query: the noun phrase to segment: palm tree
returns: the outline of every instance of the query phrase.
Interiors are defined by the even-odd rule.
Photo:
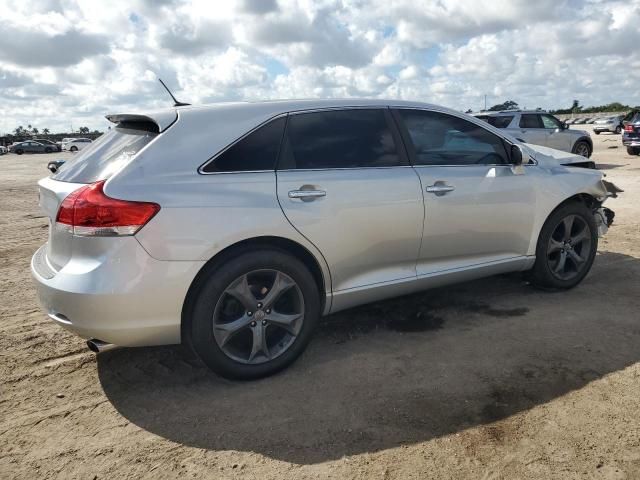
[[[34,135],[38,135],[39,131],[38,128],[34,127],[33,129],[32,127],[32,132]]]
[[[50,134],[50,130],[48,128],[44,128],[42,133],[45,135],[49,135]]]

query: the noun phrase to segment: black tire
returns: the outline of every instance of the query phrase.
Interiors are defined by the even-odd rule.
[[[599,131],[595,131],[593,132],[597,135],[600,135],[601,132]]]
[[[615,134],[620,134],[622,130],[622,127],[621,126],[617,126],[615,129]]]
[[[243,252],[237,256],[221,264],[213,265],[195,288],[191,305],[186,305],[183,332],[186,337],[186,341],[200,359],[212,370],[226,378],[247,380],[265,377],[276,373],[293,363],[304,350],[309,342],[320,317],[321,302],[318,287],[312,275],[302,262],[281,250],[266,248]],[[304,316],[300,330],[286,350],[274,358],[257,364],[243,363],[232,358],[220,347],[214,335],[214,313],[218,304],[229,287],[239,278],[253,271],[272,270],[283,273],[295,282],[303,298]],[[254,319],[258,317],[258,311],[255,311]]]
[[[74,152],[78,150],[79,149],[75,146],[71,146],[70,149],[71,152]]]
[[[592,152],[592,148],[587,141],[582,141],[582,140],[577,142],[576,143],[573,148],[572,153],[576,154],[580,151],[584,149],[586,149],[586,155],[582,155],[588,158],[591,156]]]
[[[49,147],[46,147],[45,149],[45,153],[51,153],[52,151],[53,150]]]
[[[18,149],[14,152],[18,155],[21,155],[25,152],[21,149]]]
[[[627,147],[627,153],[634,156],[640,154],[640,147]]]
[[[596,222],[590,209],[582,203],[576,201],[560,206],[550,215],[543,226],[536,246],[536,260],[533,268],[530,272],[530,280],[533,285],[544,289],[564,290],[572,288],[579,284],[588,273],[592,265],[597,251],[598,239]],[[551,265],[552,259],[548,253],[551,249],[552,235],[556,234],[557,230],[564,219],[571,216],[579,218],[588,229],[587,233],[589,242],[588,248],[583,244],[584,251],[576,251],[580,257],[584,258],[584,262],[578,271],[577,265],[575,274],[569,278],[562,278],[554,272]],[[570,262],[575,263],[569,256],[565,255]]]

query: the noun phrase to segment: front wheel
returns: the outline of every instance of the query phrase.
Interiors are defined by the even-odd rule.
[[[599,131],[594,131],[595,134],[598,135],[602,132]]]
[[[542,229],[537,243],[535,264],[531,272],[531,279],[533,284],[542,288],[559,289],[566,289],[573,288],[581,282],[590,270],[596,254],[598,241],[597,228],[593,214],[585,205],[577,202],[573,202],[560,207],[549,216]]]
[[[640,154],[640,147],[627,147],[627,153],[634,156]]]
[[[622,130],[621,126],[617,126],[615,129],[615,134],[620,134]]]
[[[263,377],[276,373],[291,364],[303,351],[309,342],[320,315],[320,294],[312,275],[299,260],[279,250],[263,249],[241,254],[212,270],[208,278],[203,281],[195,298],[190,318],[186,318],[188,340],[196,353],[207,366],[224,377],[238,379],[250,379]]]
[[[52,151],[52,149],[48,147],[46,148],[45,149],[45,153],[51,153]]]
[[[25,152],[21,149],[18,149],[14,152],[18,155],[21,155]]]
[[[75,146],[71,146],[70,149],[71,152],[75,152],[79,149]]]
[[[589,158],[591,154],[591,148],[587,142],[583,141],[578,141],[575,145],[573,149],[573,153],[579,155]]]

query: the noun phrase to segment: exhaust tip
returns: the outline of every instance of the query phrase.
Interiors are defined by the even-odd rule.
[[[97,354],[106,351],[118,348],[116,345],[109,343],[96,339],[91,339],[86,342],[89,350]]]

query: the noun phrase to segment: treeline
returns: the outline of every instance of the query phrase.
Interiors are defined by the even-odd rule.
[[[14,129],[11,135],[18,137],[22,137],[35,136],[41,135],[46,136],[52,134],[48,128],[44,128],[41,130],[29,124],[26,129],[21,125]],[[84,134],[94,134],[98,135],[103,133],[97,130],[91,131],[88,127],[84,126],[78,129],[75,133]]]
[[[550,110],[550,113],[557,114],[595,113],[606,112],[624,112],[636,109],[640,109],[640,106],[633,107],[616,102],[604,105],[587,107],[583,107],[578,100],[573,100],[571,107],[563,109]],[[517,102],[512,100],[508,100],[503,103],[494,105],[487,110],[491,111],[516,110],[520,108]],[[471,113],[472,111],[468,109],[467,113]],[[536,110],[541,110],[540,108],[536,108]]]

